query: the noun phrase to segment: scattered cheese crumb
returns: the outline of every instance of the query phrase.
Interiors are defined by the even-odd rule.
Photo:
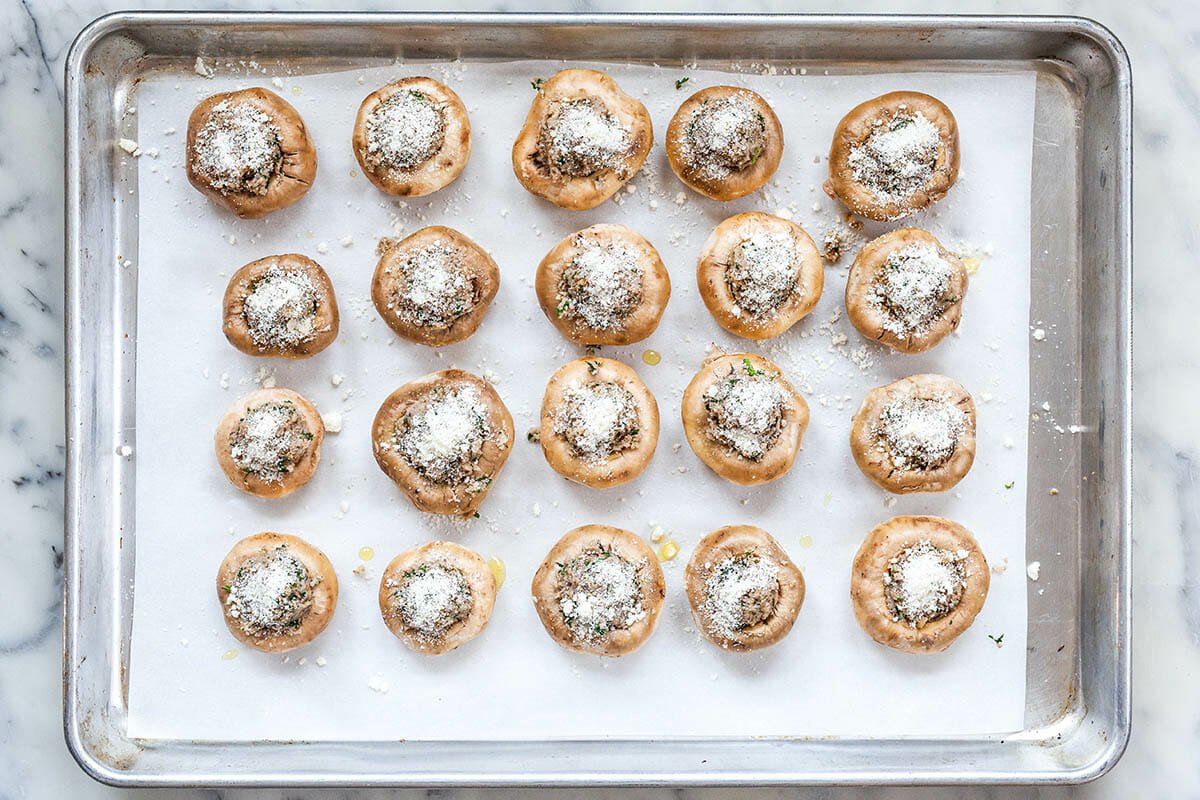
[[[214,70],[206,64],[201,57],[197,57],[194,64],[194,70],[197,75],[206,78],[212,78],[214,74]]]
[[[318,656],[315,660],[315,662],[318,667],[322,667],[326,666],[327,662],[326,658],[323,656]]]
[[[327,432],[336,434],[341,432],[343,425],[343,416],[341,412],[337,410],[332,410],[321,412],[321,417]]]
[[[1026,570],[1028,576],[1030,580],[1035,581],[1039,580],[1040,570],[1040,561],[1034,561],[1029,563]]]
[[[328,244],[324,241],[322,241],[317,244],[316,249],[319,254],[324,254],[328,252]]]
[[[388,692],[389,688],[388,684],[381,674],[377,673],[372,675],[368,681],[368,687],[372,690],[381,694],[385,694]]]
[[[141,151],[137,142],[127,138],[120,138],[117,143],[122,150],[131,155],[136,157],[140,155]]]
[[[336,387],[340,386],[344,379],[344,375],[340,373],[333,373],[330,377],[330,381],[332,386]]]
[[[1036,341],[1041,341],[1045,340],[1046,336],[1046,331],[1041,328],[1036,328],[1032,334],[1032,338]]]
[[[541,507],[539,503],[535,502],[533,505],[531,510],[534,517],[540,517],[542,511]]]
[[[117,453],[123,457],[127,458],[132,455],[133,451],[132,447],[126,444],[124,444],[119,446],[116,450]]]

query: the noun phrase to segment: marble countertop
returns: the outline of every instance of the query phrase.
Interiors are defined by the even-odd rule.
[[[1200,197],[1192,188],[1200,176],[1196,160],[1178,151],[1200,135],[1200,22],[1185,4],[1108,0],[1004,3],[997,0],[917,0],[795,3],[745,0],[739,10],[892,12],[1069,13],[1094,17],[1112,28],[1130,51],[1135,71],[1135,227],[1144,234],[1138,240],[1135,303],[1137,317],[1135,447],[1136,456],[1135,681],[1134,733],[1127,754],[1111,774],[1086,787],[1041,790],[1010,788],[935,790],[641,790],[608,794],[634,797],[743,797],[752,800],[781,797],[1131,797],[1200,796],[1200,583],[1200,425],[1196,425],[1192,389],[1200,390],[1195,307],[1200,290],[1194,255],[1200,248]],[[7,246],[0,291],[0,506],[6,511],[0,526],[0,599],[0,798],[144,796],[183,798],[251,795],[234,791],[123,792],[95,784],[78,769],[65,749],[61,726],[61,626],[63,475],[62,75],[65,52],[78,29],[103,12],[130,7],[240,7],[232,0],[187,3],[102,0],[10,0],[0,6],[0,126],[0,240]],[[648,10],[640,0],[536,0],[519,4],[522,10]],[[495,798],[551,796],[550,791],[437,791],[438,796]],[[723,4],[658,1],[654,10],[727,10]],[[321,798],[372,793],[260,792],[253,796]],[[483,11],[517,7],[506,0],[479,0],[462,6]],[[275,10],[312,9],[298,0],[276,0],[257,7]],[[398,9],[398,4],[364,0],[356,7]],[[603,791],[577,791],[571,796],[600,797]]]

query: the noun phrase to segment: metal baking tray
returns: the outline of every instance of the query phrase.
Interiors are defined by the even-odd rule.
[[[1077,783],[1106,773],[1122,754],[1130,733],[1131,513],[1131,78],[1128,57],[1113,34],[1093,21],[1068,17],[303,13],[119,13],[98,19],[80,33],[66,60],[67,455],[64,672],[64,720],[67,745],[88,775],[113,785],[308,785],[327,786]],[[121,259],[137,260],[137,228],[136,163],[122,164],[113,143],[133,133],[123,109],[136,100],[140,78],[150,70],[192,70],[196,57],[255,60],[301,72],[384,64],[394,60],[497,60],[525,58],[532,52],[551,59],[698,65],[721,70],[762,63],[842,74],[867,72],[1027,70],[1036,74],[1031,320],[1054,332],[1054,347],[1038,349],[1030,363],[1031,397],[1048,399],[1060,420],[1079,421],[1085,432],[1065,435],[1031,413],[1026,507],[1028,560],[1055,558],[1055,579],[1030,583],[1025,729],[1016,734],[917,739],[777,738],[565,741],[561,742],[277,741],[247,742],[130,739],[126,731],[134,556],[133,467],[113,452],[114,444],[134,440],[137,271],[120,269]]]

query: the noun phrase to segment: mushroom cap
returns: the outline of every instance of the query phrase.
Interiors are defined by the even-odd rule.
[[[633,177],[641,167],[652,146],[653,134],[651,118],[641,102],[622,91],[614,79],[602,72],[586,69],[567,69],[557,73],[540,86],[523,125],[513,146],[512,159],[515,176],[528,191],[565,209],[582,210],[596,207],[612,196]],[[593,98],[602,103],[606,109],[629,133],[632,147],[628,158],[616,167],[601,170],[591,175],[576,177],[551,174],[537,164],[540,128],[553,102]]]
[[[282,254],[258,259],[243,266],[231,277],[223,297],[223,332],[230,343],[241,352],[255,356],[272,356],[293,359],[307,358],[327,348],[337,337],[339,330],[339,311],[331,280],[326,272],[316,261],[299,254]],[[311,337],[292,346],[278,347],[258,344],[254,339],[244,315],[244,303],[254,283],[276,265],[286,272],[304,273],[316,290],[318,306],[314,316],[314,328]]]
[[[257,650],[272,653],[281,653],[296,649],[312,641],[327,627],[335,611],[339,593],[338,581],[333,566],[323,552],[299,537],[275,532],[263,532],[245,538],[236,543],[220,564],[216,578],[216,590],[226,624],[231,634],[241,642]],[[295,629],[286,633],[254,635],[244,630],[236,618],[230,615],[224,587],[233,585],[238,570],[247,559],[269,552],[282,545],[286,546],[291,554],[306,567],[314,583],[312,603]]]
[[[276,498],[285,496],[297,490],[311,479],[318,465],[325,429],[321,415],[307,399],[292,390],[280,387],[254,390],[240,398],[222,417],[214,437],[215,452],[221,469],[232,484],[243,492],[262,498]],[[313,437],[302,456],[280,480],[271,481],[243,471],[235,462],[231,453],[230,440],[241,421],[251,409],[269,403],[288,403],[292,404]]]
[[[829,155],[829,178],[824,185],[825,191],[842,202],[854,213],[878,221],[893,221],[911,215],[944,197],[958,176],[960,154],[957,123],[948,107],[930,95],[908,91],[896,91],[862,102],[845,115],[836,128]],[[904,202],[882,201],[869,189],[855,179],[850,157],[855,147],[865,142],[876,130],[875,125],[879,120],[894,116],[901,108],[919,113],[936,126],[940,134],[940,141],[932,176],[925,186],[906,198]]]
[[[665,598],[665,582],[661,568],[653,551],[644,541],[629,531],[605,525],[589,524],[572,529],[554,545],[535,573],[532,584],[532,592],[535,608],[544,627],[553,640],[566,649],[584,653],[614,657],[623,656],[641,647],[653,632]],[[570,561],[597,544],[609,548],[638,569],[642,604],[645,616],[627,628],[608,631],[604,638],[596,642],[589,642],[578,639],[566,624],[556,598],[558,564]]]
[[[873,389],[867,394],[852,421],[850,436],[851,451],[860,470],[876,484],[887,491],[899,494],[923,492],[944,492],[955,486],[972,468],[976,450],[976,410],[972,397],[962,385],[945,376],[934,374],[918,374]],[[884,408],[896,401],[910,398],[944,399],[960,409],[964,417],[964,429],[949,460],[936,467],[920,470],[898,469],[880,445],[873,430]]]
[[[565,338],[578,344],[589,345],[627,345],[646,339],[656,330],[669,299],[671,290],[669,274],[658,252],[644,237],[624,226],[613,224],[598,224],[573,233],[556,244],[540,262],[536,272],[535,287],[540,307],[546,317]],[[557,312],[557,293],[564,271],[582,251],[583,247],[592,242],[597,243],[618,242],[633,252],[641,269],[641,300],[619,327],[602,330],[587,325],[585,321],[577,317],[565,317]]]
[[[923,352],[935,346],[958,327],[961,321],[963,301],[969,282],[965,267],[956,255],[948,250],[930,233],[922,229],[909,227],[889,232],[869,242],[861,248],[850,269],[845,290],[845,301],[847,316],[855,327],[864,337],[884,344],[896,351],[907,353]],[[870,301],[872,288],[890,255],[912,245],[928,244],[936,248],[951,270],[947,292],[956,299],[947,305],[943,313],[920,335],[902,336],[887,328],[888,317],[884,309]]]
[[[280,96],[265,89],[254,87],[247,89],[213,95],[201,101],[191,113],[188,123],[186,169],[188,180],[197,190],[242,218],[256,219],[295,203],[308,191],[316,176],[317,166],[316,149],[297,110]],[[194,161],[197,135],[207,122],[215,107],[225,101],[248,104],[269,115],[278,131],[283,160],[269,182],[266,194],[226,193],[215,188],[197,171]]]
[[[573,360],[557,370],[548,383],[541,408],[540,427],[540,441],[544,456],[553,469],[567,479],[594,488],[609,488],[628,483],[642,473],[653,458],[659,435],[659,412],[656,399],[632,368],[616,360],[596,357]],[[570,388],[583,383],[615,383],[631,392],[638,416],[638,443],[633,447],[612,455],[599,462],[592,462],[576,454],[569,442],[555,431],[555,413]]]
[[[371,283],[371,297],[376,310],[392,330],[403,338],[421,344],[436,347],[463,341],[473,335],[480,325],[499,289],[500,273],[497,265],[490,255],[471,239],[454,229],[442,226],[428,226],[387,247],[377,264]],[[467,312],[453,320],[448,327],[435,327],[418,324],[401,316],[393,306],[391,299],[404,274],[397,268],[406,258],[437,242],[446,243],[462,256],[464,268],[473,280],[478,298]]]
[[[802,573],[774,538],[763,529],[747,525],[730,525],[713,531],[700,540],[685,569],[685,587],[697,629],[708,641],[722,648],[737,651],[751,651],[771,646],[781,640],[791,631],[804,600],[805,584]],[[770,618],[760,623],[737,630],[731,637],[716,630],[707,608],[707,582],[713,569],[726,559],[736,557],[748,552],[768,558],[776,564],[780,593],[778,604]]]
[[[755,340],[771,339],[784,333],[814,309],[820,298],[824,283],[824,266],[820,253],[812,239],[802,227],[788,220],[761,212],[746,212],[729,217],[717,226],[706,242],[697,269],[697,279],[701,297],[710,313],[721,327],[733,334]],[[799,288],[772,313],[761,318],[743,312],[730,287],[726,275],[732,250],[748,237],[758,233],[782,233],[790,234],[795,242],[801,263],[797,279]]]
[[[356,158],[365,176],[378,188],[389,195],[416,197],[431,194],[455,181],[465,168],[471,152],[471,128],[467,111],[460,97],[446,85],[429,77],[409,77],[394,81],[372,92],[361,103],[353,130],[352,143]],[[368,121],[376,108],[401,91],[417,91],[433,100],[441,108],[444,125],[443,145],[426,161],[410,170],[390,168],[382,165],[372,166],[367,157],[368,147]]]
[[[381,576],[378,597],[381,614],[388,629],[410,649],[428,655],[440,655],[450,652],[479,635],[489,622],[494,606],[497,589],[496,580],[486,561],[476,552],[453,542],[435,541],[401,553],[388,564]],[[419,632],[407,627],[394,608],[392,594],[405,572],[429,563],[439,563],[456,568],[461,572],[472,594],[472,608],[467,617],[454,623],[434,641],[422,636]]]
[[[418,510],[436,514],[470,516],[480,507],[500,473],[511,451],[514,433],[512,416],[491,384],[479,377],[459,369],[449,369],[432,373],[405,384],[394,391],[386,398],[377,413],[372,428],[373,451],[379,467],[401,490]],[[397,452],[384,446],[393,435],[398,422],[403,418],[412,404],[419,401],[437,386],[460,386],[476,386],[485,409],[488,426],[492,434],[484,439],[477,465],[479,472],[491,480],[481,487],[435,483],[423,476]]]
[[[896,516],[876,526],[864,540],[853,561],[850,593],[856,619],[865,632],[879,643],[898,650],[915,653],[939,652],[945,649],[970,626],[985,602],[990,582],[989,567],[972,534],[959,523],[935,516]],[[915,628],[901,620],[894,620],[885,595],[883,577],[887,573],[889,562],[907,548],[925,540],[935,547],[955,552],[966,550],[964,568],[966,585],[959,604],[946,615]]]
[[[667,155],[671,167],[679,179],[696,192],[715,200],[727,201],[743,197],[756,191],[766,184],[775,172],[782,158],[784,141],[782,125],[770,104],[758,93],[742,87],[719,85],[699,90],[681,104],[669,123],[666,138]],[[749,167],[732,172],[722,178],[710,179],[698,174],[686,157],[686,148],[683,143],[688,125],[695,114],[705,103],[728,97],[743,97],[762,115],[767,146],[764,152]]]
[[[693,451],[715,473],[732,482],[743,485],[757,485],[775,480],[790,470],[796,460],[809,419],[809,408],[804,398],[784,377],[779,367],[764,357],[750,353],[718,354],[707,358],[684,392],[681,411],[686,438]],[[756,371],[775,375],[784,397],[783,427],[773,447],[757,461],[745,458],[725,445],[712,440],[707,434],[708,416],[704,396],[709,387],[722,380],[733,370],[742,369],[747,360]]]

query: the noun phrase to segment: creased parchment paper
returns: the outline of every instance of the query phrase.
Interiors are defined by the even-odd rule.
[[[769,74],[615,65],[606,68],[651,111],[657,140],[645,167],[618,201],[587,212],[565,212],[526,193],[511,174],[510,147],[533,97],[530,82],[567,64],[534,62],[409,64],[300,76],[213,63],[214,76],[172,73],[150,77],[138,88],[138,195],[140,215],[138,274],[135,605],[129,687],[131,737],[202,739],[521,739],[708,736],[920,736],[1013,731],[1022,727],[1026,676],[1025,476],[1028,400],[1030,175],[1034,89],[1033,74]],[[862,100],[900,88],[932,92],[955,111],[962,135],[962,176],[945,201],[911,222],[978,256],[959,333],[923,356],[897,356],[863,340],[843,316],[844,279],[855,249],[827,269],[824,294],[815,312],[777,341],[758,346],[723,333],[696,293],[695,260],[712,227],[729,214],[749,210],[786,213],[818,240],[843,211],[820,191],[829,141],[839,117]],[[532,283],[537,262],[562,236],[599,221],[627,224],[653,241],[671,272],[674,290],[662,324],[651,340],[603,352],[632,364],[658,398],[663,422],[657,456],[639,480],[605,493],[570,484],[556,475],[523,433],[534,425],[545,383],[557,366],[584,353],[561,339],[538,309]],[[519,439],[478,520],[456,523],[416,513],[372,461],[369,430],[376,408],[390,391],[417,376],[452,365],[489,376],[514,415]],[[985,607],[972,628],[946,653],[923,657],[891,651],[871,641],[855,624],[848,595],[850,559],[876,523],[902,513],[932,513],[958,520],[974,532],[997,572]],[[615,661],[562,651],[541,629],[529,597],[530,578],[544,554],[566,530],[587,521],[614,524],[647,537],[656,523],[681,550],[665,567],[669,596],[656,633],[639,652]],[[272,88],[298,108],[320,154],[316,185],[300,203],[260,221],[239,221],[190,188],[183,171],[187,114],[207,94],[249,86]],[[809,401],[813,418],[794,470],[768,486],[742,489],[715,477],[689,451],[679,418],[680,394],[711,345],[759,351],[777,362]],[[978,457],[968,478],[945,495],[886,497],[855,468],[847,442],[851,416],[870,387],[925,371],[945,373],[968,387],[978,403]],[[399,340],[376,315],[368,297],[377,241],[433,223],[458,228],[491,252],[502,270],[500,295],[472,340],[437,351]],[[803,570],[809,590],[796,627],[782,643],[756,655],[720,652],[695,633],[682,584],[683,567],[701,535],[730,523],[751,523],[770,530]],[[340,577],[341,598],[333,623],[314,643],[285,657],[251,652],[226,632],[214,587],[216,567],[236,539],[265,529],[298,534],[328,553]],[[445,81],[464,98],[473,123],[473,154],[460,181],[428,198],[398,202],[381,194],[359,173],[349,143],[360,99],[390,79],[422,73]],[[459,542],[508,566],[491,624],[480,638],[440,659],[411,654],[383,626],[376,599],[380,571],[396,553],[440,537]],[[692,91],[722,82],[752,87],[774,104],[786,132],[784,161],[767,190],[727,205],[686,191],[667,166],[662,138],[673,111]],[[297,364],[241,355],[221,335],[221,296],[231,273],[252,259],[288,251],[319,260],[332,278],[342,311],[341,337],[325,352]],[[212,433],[225,410],[264,379],[298,391],[345,421],[341,432],[327,436],[319,469],[310,485],[281,501],[243,496],[224,479],[213,454]],[[641,362],[647,348],[662,354],[657,367]],[[358,576],[364,546],[376,553]]]

